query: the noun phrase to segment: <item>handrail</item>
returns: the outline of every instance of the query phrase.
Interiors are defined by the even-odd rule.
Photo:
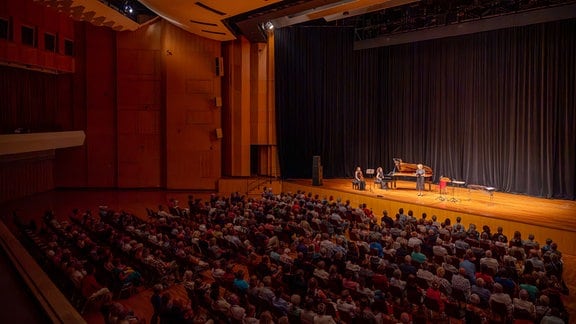
[[[248,183],[247,182],[247,186],[246,193],[249,193],[255,189],[259,188],[266,182],[275,180],[276,178],[272,176],[258,176],[252,181]]]
[[[76,323],[81,324],[86,322],[68,300],[50,279],[47,275],[6,226],[3,222],[0,221],[0,244],[23,280],[29,288],[32,294],[36,299],[52,323]]]

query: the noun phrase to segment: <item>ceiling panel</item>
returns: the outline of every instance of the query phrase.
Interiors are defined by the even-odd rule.
[[[223,41],[233,40],[237,37],[223,22],[225,19],[280,2],[280,0],[235,0],[231,1],[205,0],[198,1],[190,0],[140,0],[140,2],[163,18],[184,29],[195,34],[208,38]]]

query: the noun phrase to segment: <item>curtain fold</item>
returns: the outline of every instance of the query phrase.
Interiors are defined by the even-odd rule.
[[[13,133],[15,129],[22,128],[35,132],[64,130],[65,126],[59,123],[59,118],[62,113],[69,114],[72,108],[72,96],[70,92],[72,81],[72,74],[66,74],[56,75],[18,68],[4,66],[0,66],[0,133]]]
[[[357,51],[352,51],[353,29],[346,27],[294,27],[275,30],[276,109],[280,165],[283,178],[311,178],[312,155],[321,155],[325,178],[351,177],[355,167],[393,169],[393,158],[398,157],[407,162],[424,164],[433,168],[436,180],[442,175],[465,181],[469,184],[493,186],[502,191],[554,198],[575,199],[576,185],[576,39],[573,32],[576,28],[576,19],[567,20],[394,46]]]

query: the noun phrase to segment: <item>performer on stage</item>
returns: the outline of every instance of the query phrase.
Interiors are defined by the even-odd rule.
[[[384,180],[384,174],[383,169],[382,167],[378,167],[376,171],[375,183],[380,185],[383,190],[385,185]]]
[[[366,184],[361,168],[359,166],[356,168],[355,175],[355,180],[358,185],[360,191],[361,190],[365,190]]]
[[[423,191],[424,190],[425,172],[425,171],[422,164],[418,164],[417,166],[416,175],[417,179],[416,180],[416,188],[418,191],[418,196],[423,196],[422,190]]]

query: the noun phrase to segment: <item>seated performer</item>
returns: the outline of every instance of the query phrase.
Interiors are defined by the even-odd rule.
[[[358,185],[359,190],[365,190],[366,184],[361,168],[358,166],[356,169],[354,179],[355,177],[355,181]]]
[[[384,182],[384,174],[383,169],[382,167],[378,167],[376,171],[375,184],[380,184],[381,188],[384,189],[384,186],[388,185]]]

